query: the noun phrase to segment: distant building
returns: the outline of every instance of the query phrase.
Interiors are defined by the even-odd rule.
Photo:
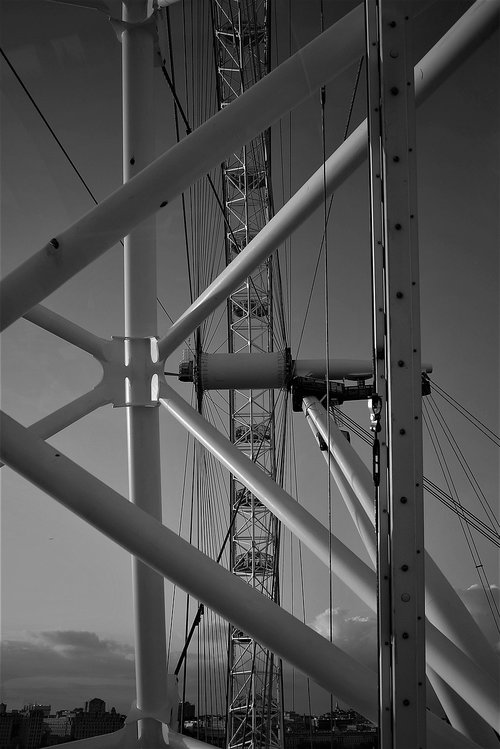
[[[85,709],[76,707],[73,711],[65,710],[58,711],[54,716],[50,714],[50,706],[34,704],[25,705],[22,710],[14,710],[8,713],[6,703],[0,703],[0,749],[37,749],[113,732],[120,729],[124,724],[126,716],[118,714],[114,707],[108,713],[104,701],[96,698],[85,704]]]
[[[352,710],[341,710],[337,705],[336,710],[318,717],[305,715],[301,716],[293,712],[285,713],[285,726],[284,745],[285,749],[340,749],[346,747],[355,747],[359,749],[375,749],[377,745],[377,734],[375,726],[367,721],[359,714]]]
[[[117,713],[114,707],[107,713],[104,700],[95,698],[86,703],[85,710],[76,710],[71,718],[71,738],[74,740],[110,733],[119,730],[124,724],[125,720],[125,716]]]
[[[51,705],[44,705],[36,703],[31,703],[24,706],[21,712],[27,714],[28,714],[34,711],[42,711],[44,717],[48,717],[51,712]]]
[[[48,733],[46,740],[46,746],[52,746],[70,740],[71,736],[71,718],[73,714],[67,710],[57,711],[56,715],[50,715],[44,719],[44,723],[47,729]]]
[[[29,710],[27,715],[25,714],[22,722],[21,731],[21,740],[23,749],[37,749],[41,746],[44,733],[44,710],[42,706],[35,706]]]
[[[0,704],[0,749],[11,749],[16,746],[20,739],[20,734],[23,717],[18,711],[7,712],[5,703]]]

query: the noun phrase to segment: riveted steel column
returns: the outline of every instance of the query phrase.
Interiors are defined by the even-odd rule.
[[[379,669],[380,746],[384,749],[426,749],[424,570],[422,484],[421,380],[418,252],[416,212],[414,85],[413,68],[408,43],[410,22],[407,3],[393,0],[367,0],[367,31],[372,221],[372,251],[375,379],[379,400],[373,401],[374,451],[374,482],[377,488]]]
[[[133,561],[135,627],[135,654],[137,706],[141,714],[148,717],[139,721],[140,742],[145,748],[164,746],[159,719],[167,702],[164,588],[163,577],[135,557]],[[123,5],[123,87],[124,181],[129,180],[154,159],[153,83],[154,38],[146,23],[148,0],[127,0]],[[140,365],[142,342],[157,335],[156,289],[157,283],[155,220],[153,216],[138,224],[125,239],[124,267],[125,281],[125,342],[132,365]],[[127,408],[127,421],[130,500],[157,520],[162,519],[161,502],[159,431],[159,406],[140,404],[141,399],[132,397]],[[137,382],[141,390],[148,384],[144,382]]]

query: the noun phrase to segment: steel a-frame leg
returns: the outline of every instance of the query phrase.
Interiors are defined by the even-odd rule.
[[[150,355],[156,344],[157,326],[157,268],[155,219],[150,217],[134,228],[124,240],[125,325],[124,355],[131,372],[126,395],[129,480],[129,499],[161,523],[162,510],[159,423],[159,408],[151,390],[153,383],[146,370],[142,370],[143,356]],[[166,640],[164,589],[163,577],[136,557],[132,557],[135,624],[135,665],[139,745],[147,749],[165,746],[162,730],[167,697]],[[130,180],[137,172],[147,167],[154,158],[154,141],[153,92],[154,36],[144,23],[148,14],[147,0],[127,0],[123,5],[122,59],[123,81],[123,149],[124,181]]]
[[[415,85],[409,46],[409,4],[400,0],[366,0],[368,109],[371,209],[374,364],[376,394],[373,399],[374,459],[373,471],[376,490],[376,508],[378,595],[379,711],[379,745],[381,749],[426,749],[425,658],[425,629],[422,444],[421,417],[421,368],[418,249],[415,166]]]

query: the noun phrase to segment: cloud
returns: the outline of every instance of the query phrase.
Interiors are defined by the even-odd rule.
[[[2,645],[2,700],[12,707],[18,707],[29,702],[51,704],[53,709],[71,708],[83,705],[85,701],[97,696],[105,700],[108,707],[114,706],[121,711],[127,712],[134,697],[134,673],[133,648],[128,644],[101,638],[94,632],[64,631],[52,631],[33,634],[27,640],[6,640]]]
[[[500,635],[497,627],[499,618],[498,613],[500,610],[500,587],[496,585],[491,585],[486,590],[487,595],[480,584],[473,584],[466,589],[457,591],[464,603],[490,643],[500,652]]]
[[[331,610],[327,609],[319,614],[315,618],[309,625],[316,631],[328,639],[330,635],[330,610],[332,613],[333,635],[334,644],[363,664],[375,670],[377,666],[377,646],[376,639],[377,635],[376,620],[374,616],[350,616],[347,610],[337,607]]]

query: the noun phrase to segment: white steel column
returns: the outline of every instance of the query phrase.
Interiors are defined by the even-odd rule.
[[[154,71],[154,39],[150,29],[141,24],[147,17],[147,0],[127,0],[123,5],[123,19],[127,24],[122,35],[123,92],[124,180],[129,180],[154,159],[153,75]],[[164,587],[163,578],[137,558],[133,558],[135,629],[135,655],[137,706],[145,715],[160,715],[167,699]],[[134,358],[133,340],[157,336],[157,303],[155,218],[149,218],[142,222],[125,238],[124,249],[125,296],[125,337],[131,339],[131,357]],[[159,436],[159,410],[157,406],[129,405],[127,409],[127,423],[130,501],[161,522],[161,482]],[[151,749],[164,745],[160,721],[149,718],[138,722],[141,746]]]
[[[239,626],[308,675],[327,690],[336,694],[370,719],[376,720],[375,675],[268,599],[244,584],[229,572],[130,502],[126,502],[119,494],[6,415],[0,412],[0,429],[3,438],[0,447],[0,455],[7,465],[83,519],[203,602]],[[440,719],[429,713],[428,728],[431,749],[480,749],[479,745],[467,739]]]
[[[374,399],[374,424],[385,440],[379,447],[383,462],[387,461],[387,486],[384,475],[377,496],[379,645],[380,745],[383,749],[426,749],[423,493],[421,410],[421,370],[418,249],[415,166],[415,111],[414,76],[409,49],[409,3],[392,0],[367,0],[367,43],[369,66],[368,80],[371,166],[371,208],[375,223],[372,240],[375,335],[374,355],[379,401]],[[380,481],[379,468],[374,466],[374,486]],[[385,336],[377,323],[384,315]],[[375,431],[375,445],[380,435]]]

